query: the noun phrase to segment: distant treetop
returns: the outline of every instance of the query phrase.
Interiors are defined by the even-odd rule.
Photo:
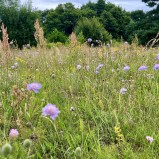
[[[157,6],[159,5],[159,0],[142,0],[142,2],[144,2],[148,4],[148,6],[152,7]]]

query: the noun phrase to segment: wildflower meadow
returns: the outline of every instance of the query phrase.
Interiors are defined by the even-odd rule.
[[[7,34],[5,31],[3,35],[3,40],[0,44],[0,55],[1,60],[0,69],[0,156],[1,159],[68,159],[159,159],[159,59],[158,61],[159,51],[158,47],[154,48],[147,48],[141,47],[134,43],[130,44],[126,44],[122,42],[109,45],[103,45],[99,47],[91,47],[85,44],[76,43],[71,42],[67,45],[55,44],[48,48],[42,39],[36,48],[25,49],[21,50],[17,49],[10,49],[7,42]],[[39,34],[37,32],[37,39]]]

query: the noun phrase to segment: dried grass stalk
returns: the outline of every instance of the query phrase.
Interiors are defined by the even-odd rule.
[[[78,40],[77,42],[77,37],[75,33],[73,31],[70,36],[71,45],[72,44],[77,44]]]
[[[45,47],[46,46],[46,42],[44,37],[44,33],[42,27],[40,27],[38,19],[37,19],[34,24],[34,27],[36,31],[35,30],[34,36],[38,44],[39,45],[41,46],[39,47]]]
[[[2,32],[2,42],[0,42],[0,49],[2,49],[1,56],[2,61],[0,61],[4,64],[7,64],[11,56],[10,46],[8,42],[8,38],[9,40],[7,32],[7,28],[5,28],[3,22],[1,28]]]

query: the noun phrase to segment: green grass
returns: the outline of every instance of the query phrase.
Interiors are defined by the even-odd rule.
[[[159,72],[153,69],[154,64],[159,63],[156,59],[158,48],[155,49],[143,50],[139,47],[134,47],[133,45],[127,48],[121,44],[117,47],[107,48],[90,48],[86,46],[67,46],[54,47],[51,49],[39,49],[23,50],[21,54],[19,50],[12,50],[14,54],[14,59],[10,60],[6,70],[2,64],[0,68],[0,127],[1,147],[6,143],[10,143],[13,148],[12,153],[6,158],[13,159],[23,159],[27,158],[44,159],[158,159],[159,157],[159,99]],[[59,108],[60,112],[59,116],[54,120],[42,116],[42,108],[49,103],[55,104]],[[37,94],[33,92],[28,92],[26,85],[33,82],[37,82],[42,84],[42,88]],[[9,139],[9,131],[13,128],[19,130],[19,135],[17,139],[13,140]],[[28,149],[23,147],[24,140],[28,138],[32,140],[32,146]],[[96,75],[95,71],[99,63],[105,64]],[[149,66],[146,71],[138,71],[138,68],[143,65]],[[146,136],[152,136],[155,140],[151,143],[146,140]],[[126,87],[128,91],[124,94],[120,94],[120,89]],[[131,66],[129,71],[122,71],[125,65]],[[12,70],[11,67],[16,61],[19,66]],[[76,69],[78,64],[82,66],[81,70]],[[87,65],[91,68],[89,70],[85,69]],[[5,158],[1,153],[0,158]],[[72,106],[75,110],[71,111]]]

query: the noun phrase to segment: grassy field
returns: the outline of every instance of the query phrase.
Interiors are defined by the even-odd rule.
[[[0,159],[6,158],[15,159],[93,159],[159,159],[159,72],[158,68],[155,64],[159,63],[157,56],[159,49],[157,48],[147,50],[134,44],[130,45],[122,43],[117,46],[91,48],[85,45],[81,45],[55,46],[50,49],[42,48],[35,48],[22,50],[11,50],[12,58],[1,64],[0,69],[0,143],[1,150]],[[60,112],[54,120],[42,114],[42,110],[48,103],[56,105]],[[28,85],[34,82],[40,83],[43,87],[36,93],[32,90],[28,90]],[[4,145],[8,142],[13,150],[9,153],[5,154]],[[15,135],[10,134],[11,129],[17,129],[19,134]],[[23,144],[27,138],[31,143],[28,147]]]

